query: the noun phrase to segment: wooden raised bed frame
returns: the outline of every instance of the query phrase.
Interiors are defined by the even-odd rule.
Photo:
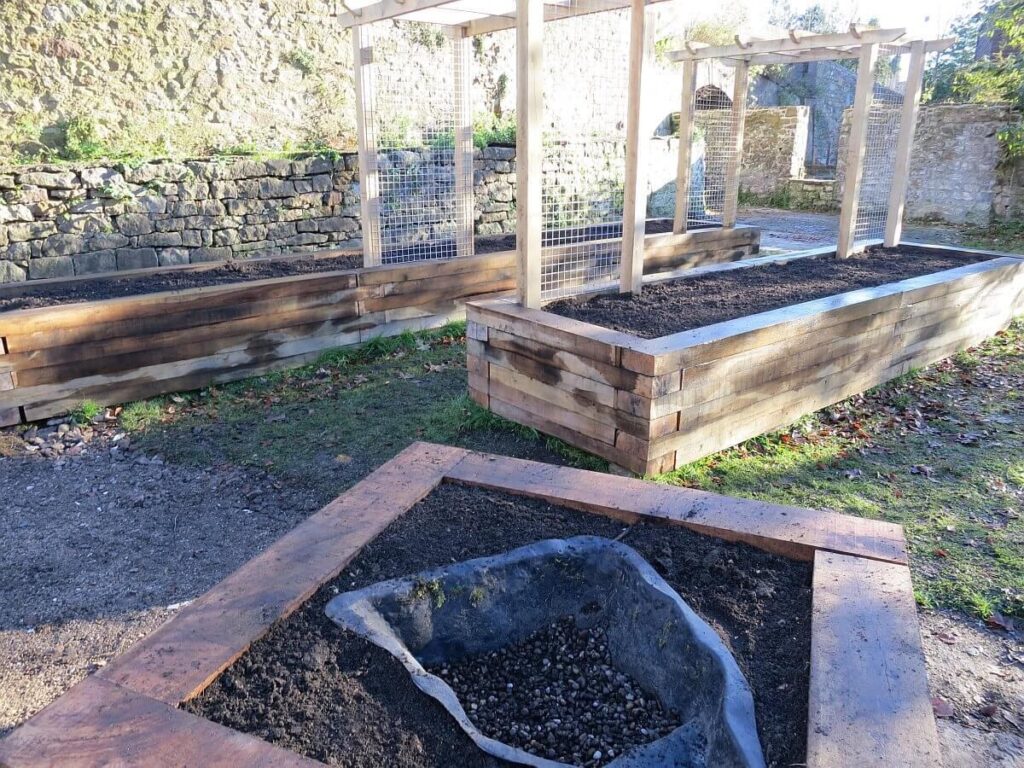
[[[6,768],[176,765],[231,766],[318,766],[322,764],[176,708],[198,694],[277,621],[291,613],[346,566],[366,544],[441,483],[451,482],[511,492],[630,522],[643,520],[686,527],[699,533],[748,544],[790,558],[814,563],[807,766],[820,768],[861,765],[935,766],[940,760],[903,532],[899,526],[879,521],[725,497],[694,490],[420,443],[412,446],[272,545],[97,673],[81,682],[0,742],[0,764]]]
[[[793,422],[797,418],[974,345],[1006,327],[1015,315],[1024,312],[1024,257],[975,251],[993,257],[989,261],[807,302],[649,340],[537,310],[526,309],[511,299],[471,303],[468,307],[468,361],[470,394],[477,403],[504,417],[553,435],[639,475],[658,474]],[[709,269],[737,269],[789,256],[760,258]],[[796,258],[825,256],[820,250]]]
[[[87,399],[104,404],[127,402],[170,392],[190,390],[313,361],[326,350],[412,330],[422,330],[465,318],[465,301],[509,293],[515,288],[517,263],[514,250],[466,258],[290,276],[40,308],[0,312],[0,426],[34,421],[71,410]],[[656,272],[745,258],[758,251],[759,229],[707,229],[684,234],[652,234],[645,241],[649,271]],[[16,295],[40,287],[55,287],[97,278],[89,277],[0,285],[0,296]],[[172,270],[142,270],[110,276],[125,279],[172,271],[200,271],[220,266],[222,262]]]

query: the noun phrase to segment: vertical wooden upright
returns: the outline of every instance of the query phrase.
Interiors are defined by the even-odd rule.
[[[365,28],[357,24],[351,28],[353,51],[353,71],[355,87],[356,123],[358,152],[362,235],[365,267],[381,265],[381,244],[379,214],[379,186],[377,152],[373,123],[373,50]]]
[[[687,59],[682,62],[682,81],[681,104],[679,124],[679,144],[673,231],[677,234],[686,233],[688,226],[689,204],[689,196],[691,177],[692,151],[692,131],[695,107],[696,87],[696,62],[691,59]]]
[[[519,269],[518,294],[520,303],[527,308],[539,308],[541,303],[542,237],[542,172],[543,150],[542,142],[543,98],[543,0],[517,0],[517,156],[517,249]]]
[[[743,147],[749,78],[749,64],[742,60],[737,62],[734,68],[734,85],[732,111],[733,134],[734,143],[727,162],[722,219],[722,227],[727,228],[735,227],[737,218],[740,173],[742,166]]]
[[[455,27],[452,42],[453,49],[454,117],[454,183],[456,225],[457,229],[455,238],[458,257],[466,257],[474,255],[474,238],[473,131],[471,111],[471,38],[467,36],[464,27]]]
[[[874,69],[878,52],[878,44],[869,44],[861,46],[849,143],[837,245],[837,257],[847,258],[853,253],[856,225],[866,148],[869,112],[873,98],[874,82]]]
[[[895,247],[901,238],[903,218],[912,157],[912,149],[922,92],[926,45],[925,41],[913,41],[911,45],[909,66],[901,114],[900,131],[898,138],[888,205],[884,243],[885,247]]]
[[[620,292],[639,294],[642,288],[644,244],[646,222],[648,138],[645,134],[648,126],[646,100],[644,96],[644,74],[649,65],[653,43],[646,17],[645,0],[631,0],[631,15],[626,132],[626,155],[622,249],[620,267]]]

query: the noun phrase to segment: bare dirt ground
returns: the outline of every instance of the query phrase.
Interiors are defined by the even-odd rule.
[[[264,472],[225,464],[207,468],[165,462],[148,441],[145,451],[110,441],[122,432],[115,427],[100,430],[77,456],[26,455],[29,444],[7,432],[6,453],[15,455],[0,459],[0,536],[6,545],[0,551],[3,599],[0,613],[0,734],[5,733],[142,637],[327,500],[323,488],[299,485],[288,487]],[[1024,765],[1024,642],[1017,631],[994,630],[958,612],[922,610],[921,619],[932,691],[947,768]]]
[[[300,489],[286,488],[258,472],[225,467],[202,469],[165,465],[159,457],[111,448],[107,437],[96,437],[79,456],[46,458],[36,455],[0,459],[0,593],[0,734],[6,732],[169,618],[185,602],[196,597],[318,508],[322,499]]]

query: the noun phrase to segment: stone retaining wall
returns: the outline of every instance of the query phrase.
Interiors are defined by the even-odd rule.
[[[740,186],[744,191],[757,195],[770,195],[780,188],[780,183],[793,177],[802,176],[808,139],[809,108],[804,106],[750,109],[747,113],[744,136],[742,164],[740,175]]]
[[[0,282],[48,278],[338,248],[361,248],[360,202],[355,154],[297,159],[225,159],[146,163],[134,168],[123,166],[41,166],[0,170]],[[483,234],[513,231],[515,224],[514,188],[515,150],[492,146],[476,154],[477,231]]]

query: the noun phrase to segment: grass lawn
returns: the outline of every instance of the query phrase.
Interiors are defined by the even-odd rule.
[[[922,605],[953,608],[1000,623],[1003,616],[1024,616],[1024,333],[1024,320],[980,347],[805,418],[783,431],[752,440],[654,479],[660,482],[892,521],[906,526],[917,596]],[[358,349],[333,352],[307,367],[202,391],[127,406],[121,420],[141,449],[177,462],[250,465],[267,470],[282,483],[301,483],[328,501],[413,441],[427,440],[600,470],[607,468],[603,461],[477,408],[465,395],[463,326],[456,325],[437,331],[374,341]]]

